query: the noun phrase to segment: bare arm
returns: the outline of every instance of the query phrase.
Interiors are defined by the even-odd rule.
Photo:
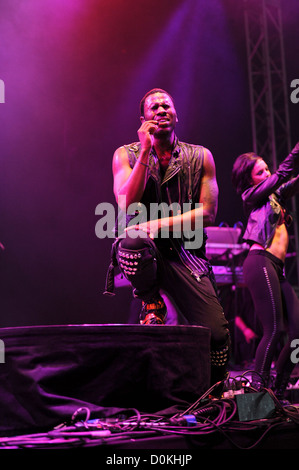
[[[116,201],[124,211],[128,208],[131,203],[138,202],[140,201],[144,191],[147,180],[147,163],[141,164],[136,163],[133,169],[130,167],[128,154],[124,147],[121,147],[114,152],[113,160],[114,193]],[[145,154],[143,159],[140,155],[140,160],[147,160],[149,156]],[[119,196],[123,196],[126,198],[124,206],[123,201]]]
[[[118,148],[114,154],[113,159],[114,194],[117,202],[123,210],[126,210],[130,204],[140,201],[144,191],[148,177],[147,174],[147,168],[149,156],[152,144],[151,136],[157,125],[156,121],[144,121],[138,131],[139,138],[141,145],[141,153],[133,169],[130,166],[127,152],[124,147]],[[119,196],[125,196],[126,200],[125,206],[123,208],[119,200]]]
[[[199,202],[203,204],[203,226],[212,225],[215,221],[217,213],[218,207],[218,199],[219,191],[217,182],[216,177],[216,172],[214,158],[209,150],[205,149],[204,153],[203,172]]]
[[[235,318],[235,322],[236,326],[240,329],[244,336],[247,343],[250,343],[253,339],[257,338],[257,336],[254,331],[245,324],[241,317],[237,316]]]

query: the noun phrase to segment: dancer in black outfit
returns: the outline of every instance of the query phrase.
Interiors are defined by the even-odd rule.
[[[255,371],[253,383],[257,389],[269,385],[270,371],[281,337],[287,330],[288,338],[280,353],[275,365],[276,375],[274,391],[278,399],[283,400],[286,387],[295,365],[291,360],[291,343],[293,339],[299,338],[299,301],[292,287],[286,279],[284,272],[284,264],[289,242],[288,227],[293,220],[286,207],[285,201],[299,192],[299,176],[293,177],[299,171],[299,141],[292,151],[280,165],[276,172],[271,174],[266,162],[259,156],[253,153],[246,153],[239,156],[234,163],[232,174],[232,181],[238,193],[242,197],[245,214],[249,218],[243,239],[251,246],[243,267],[244,279],[252,297],[256,314],[263,326],[263,336],[257,348],[255,359]]]

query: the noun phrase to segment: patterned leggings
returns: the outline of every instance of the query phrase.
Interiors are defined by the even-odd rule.
[[[251,294],[255,308],[255,312],[263,327],[263,335],[256,352],[255,363],[255,371],[262,375],[270,372],[271,364],[275,357],[278,345],[284,333],[288,333],[287,339],[282,349],[276,362],[276,372],[280,373],[284,372],[291,373],[295,365],[291,360],[291,355],[292,349],[290,345],[293,339],[299,338],[299,301],[293,289],[285,277],[283,272],[284,266],[282,261],[268,252],[263,250],[251,250],[248,255],[243,266],[244,280]]]

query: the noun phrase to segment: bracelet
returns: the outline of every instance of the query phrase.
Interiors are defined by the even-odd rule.
[[[142,162],[137,159],[137,163],[138,163],[146,167],[149,167],[149,165]]]

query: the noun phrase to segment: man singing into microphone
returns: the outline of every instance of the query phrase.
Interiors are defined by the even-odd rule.
[[[118,234],[113,247],[114,259],[111,266],[117,264],[124,275],[132,284],[134,296],[142,301],[140,323],[146,325],[180,324],[189,325],[197,325],[209,328],[211,332],[211,385],[224,379],[228,357],[229,339],[228,325],[216,294],[212,269],[205,255],[205,233],[198,244],[196,236],[200,227],[214,224],[218,202],[218,190],[214,160],[210,151],[202,146],[189,144],[179,141],[175,133],[175,128],[178,120],[173,98],[163,89],[154,89],[145,94],[140,104],[141,125],[138,131],[139,141],[119,148],[114,152],[113,163],[114,191],[116,200],[124,215],[123,222],[118,221]],[[168,314],[161,292],[167,296],[175,307],[176,316]],[[107,277],[106,292],[113,290],[113,269]],[[173,209],[160,216],[151,208],[156,206]],[[147,220],[135,224],[139,206]],[[184,227],[189,227],[195,239],[195,243],[190,243]],[[135,208],[134,212],[128,210],[130,206]]]

